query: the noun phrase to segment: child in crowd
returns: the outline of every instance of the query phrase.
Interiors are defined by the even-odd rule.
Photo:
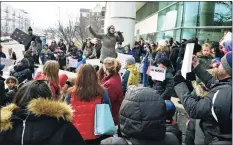
[[[174,89],[174,82],[173,75],[171,71],[172,70],[167,68],[170,68],[171,64],[170,60],[166,58],[162,58],[158,63],[158,67],[161,68],[165,69],[166,70],[165,79],[164,81],[159,81],[155,80],[154,83],[154,89],[158,91],[158,92],[164,100],[170,100],[172,95],[173,95]]]
[[[177,124],[173,119],[174,114],[175,116],[176,108],[173,102],[169,100],[165,100],[166,106],[166,132],[170,132],[174,134],[177,138],[178,139],[180,144],[182,144],[182,133]]]
[[[6,94],[5,103],[11,103],[15,94],[17,91],[17,89],[18,81],[15,77],[11,76],[6,79],[6,83],[8,87],[9,88],[5,89]]]
[[[202,45],[202,47],[201,52],[198,52],[197,55],[198,59],[199,57],[198,61],[199,59],[199,64],[202,65],[203,68],[209,69],[212,61],[214,58],[214,56],[211,52],[211,45],[208,43],[206,43]]]
[[[213,54],[211,52],[211,45],[208,43],[206,43],[202,45],[202,47],[201,52],[198,52],[197,55],[199,63],[203,68],[210,69],[211,67],[212,61],[214,58]],[[198,77],[196,77],[197,83],[200,83],[200,81]]]
[[[139,80],[139,73],[137,68],[135,64],[135,58],[133,57],[131,57],[127,59],[126,62],[126,71],[124,75],[123,76],[122,81],[122,85],[124,94],[126,93],[127,89],[128,86],[133,85],[138,86]]]
[[[176,108],[173,102],[169,100],[165,100],[166,106],[166,132],[170,132],[174,134],[177,138],[179,141],[181,145],[182,143],[182,133],[177,124],[173,119],[174,114],[175,116]]]

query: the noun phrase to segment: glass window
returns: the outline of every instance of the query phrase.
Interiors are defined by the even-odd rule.
[[[196,29],[182,29],[182,38],[180,39],[188,39],[186,40],[194,38],[196,34]]]
[[[181,30],[182,29],[176,29],[178,30],[173,30],[175,31],[174,33],[175,37],[174,35],[173,39],[180,42]]]
[[[175,5],[177,5],[177,16],[176,27],[181,27],[183,12],[183,3],[185,2],[179,2]]]
[[[171,31],[165,31],[165,33],[164,37],[165,35],[164,39],[168,39],[173,38],[174,34],[173,35],[173,30]]]
[[[157,41],[164,39],[164,32],[158,32],[160,33],[156,33],[156,38],[155,42],[159,42]]]
[[[207,38],[210,42],[213,41],[219,42],[219,40],[223,37],[224,33],[224,31],[227,29],[198,29],[197,32],[197,36],[200,41],[204,43],[207,42]]]
[[[197,20],[198,12],[199,2],[184,2],[184,6],[183,17],[183,22],[182,26],[197,26]]]
[[[205,1],[201,2],[200,1],[199,19],[199,26],[231,26],[232,24],[232,6],[231,2],[222,2],[224,1],[218,2],[203,2]]]

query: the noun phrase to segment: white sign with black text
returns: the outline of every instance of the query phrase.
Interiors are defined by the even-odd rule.
[[[15,61],[16,60],[4,58],[1,58],[0,63],[1,64],[6,66],[4,67],[7,67],[13,65],[14,65]]]
[[[152,78],[152,80],[163,81],[165,80],[166,72],[166,70],[165,69],[153,66],[151,66],[150,69],[150,75]]]

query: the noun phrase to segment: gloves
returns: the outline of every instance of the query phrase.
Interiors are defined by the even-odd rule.
[[[186,81],[182,75],[181,76],[181,71],[180,70],[178,71],[177,72],[174,77],[174,86],[176,86],[178,84]]]

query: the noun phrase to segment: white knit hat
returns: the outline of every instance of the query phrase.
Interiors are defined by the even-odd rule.
[[[158,43],[158,45],[163,46],[167,46],[167,44],[165,40],[160,40]]]

